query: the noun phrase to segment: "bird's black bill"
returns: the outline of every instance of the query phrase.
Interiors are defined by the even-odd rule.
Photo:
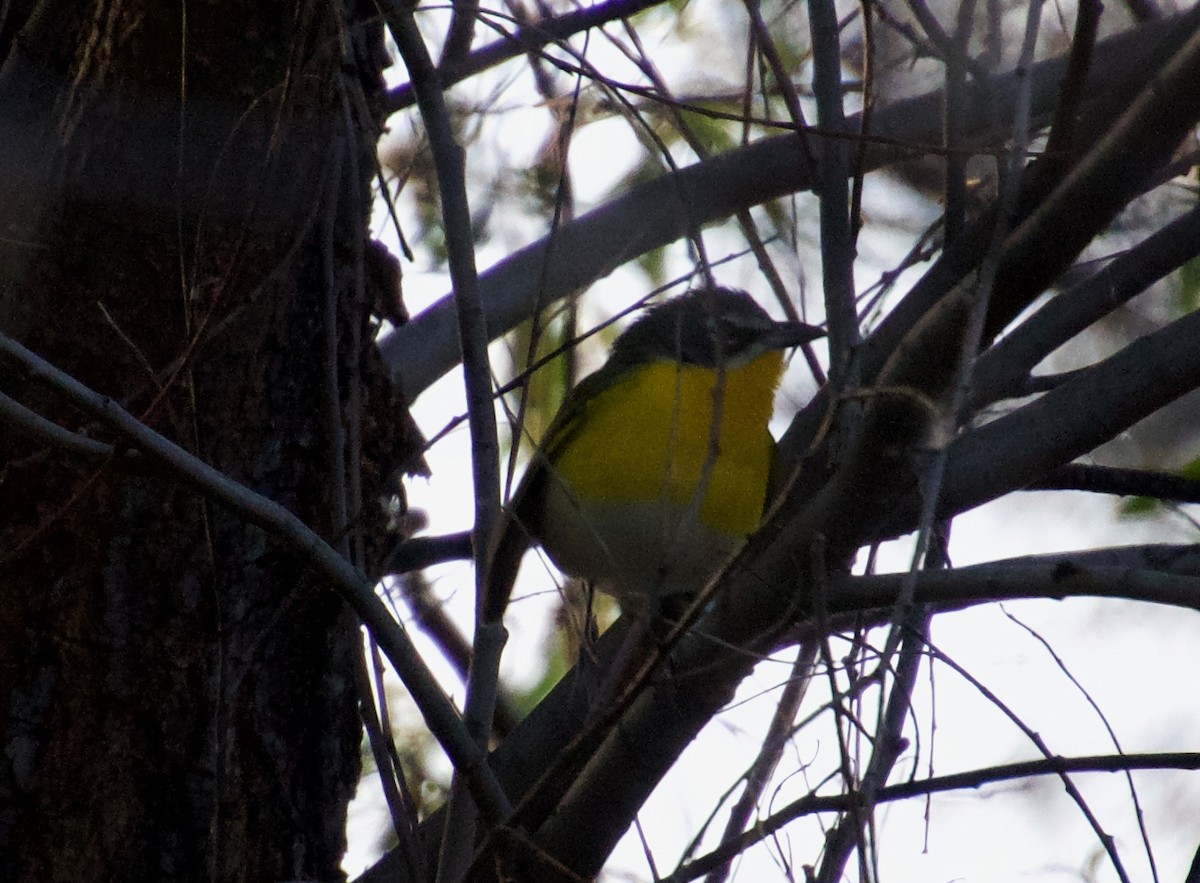
[[[762,336],[761,341],[767,349],[788,349],[826,336],[826,330],[819,327],[798,322],[778,322]]]

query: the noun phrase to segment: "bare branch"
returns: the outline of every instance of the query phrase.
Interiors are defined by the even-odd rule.
[[[409,72],[429,141],[438,181],[466,390],[473,466],[475,515],[473,534],[475,550],[487,550],[501,511],[498,434],[492,395],[487,329],[480,299],[474,254],[474,238],[465,180],[465,156],[455,137],[440,77],[415,22],[411,8],[395,0],[382,7],[388,24]],[[487,568],[476,567],[476,622],[464,715],[465,726],[481,752],[488,746],[498,696],[500,657],[507,635],[500,619],[484,618]],[[463,788],[467,770],[455,770],[437,880],[458,883],[470,861],[470,846],[475,836],[475,812]],[[447,60],[463,47],[465,20],[456,13],[457,32],[451,32]],[[466,13],[474,23],[469,4]]]
[[[975,407],[1013,392],[1015,384],[1047,356],[1070,339],[1200,253],[1200,208],[1193,208],[1070,289],[1056,296],[982,356],[973,379],[972,402]]]
[[[979,789],[994,783],[1040,776],[1095,772],[1125,772],[1137,770],[1200,770],[1200,753],[1178,752],[1174,753],[1102,755],[1072,758],[1056,756],[977,769],[967,772],[927,778],[884,787],[877,793],[876,802],[885,803],[965,789]],[[856,800],[856,795],[810,796],[792,802],[756,825],[755,829],[690,863],[663,879],[661,883],[680,883],[699,878],[721,864],[729,861],[748,848],[773,836],[787,824],[801,817],[821,813],[846,811]]]
[[[856,389],[859,382],[856,354],[859,338],[853,270],[855,252],[850,214],[849,181],[849,144],[838,136],[849,131],[842,102],[840,30],[833,0],[809,0],[808,7],[813,57],[813,87],[817,103],[819,125],[825,134],[815,144],[818,148],[814,189],[819,198],[821,262],[830,353],[829,383],[833,396]],[[841,442],[849,444],[855,426],[853,419],[842,427],[848,432]]]
[[[941,505],[942,514],[960,512],[1032,483],[1062,465],[1089,452],[1171,401],[1200,386],[1200,350],[1194,345],[1200,330],[1200,313],[1191,313],[1158,331],[1145,336],[1022,408],[972,431],[952,443]],[[890,518],[868,530],[872,536],[899,535],[908,516]],[[896,514],[916,503],[914,499],[900,506]]]
[[[442,84],[447,87],[520,55],[538,51],[550,43],[563,40],[573,35],[604,24],[632,16],[639,12],[664,2],[664,0],[609,0],[589,7],[526,25],[463,58],[445,58],[439,71]],[[416,104],[416,91],[411,81],[392,90],[388,94],[387,109],[390,114]],[[491,26],[497,27],[492,20],[493,11],[482,20]]]
[[[811,187],[807,166],[797,161],[795,137],[787,135],[764,139],[648,183],[554,231],[552,248],[548,237],[518,251],[480,276],[480,294],[485,305],[489,335],[499,336],[529,317],[537,306],[594,282],[625,262],[684,235],[692,224],[703,224],[727,217],[740,209]],[[410,401],[459,361],[453,304],[446,298],[394,332],[379,345],[394,379]],[[863,158],[863,169],[880,168],[940,140],[942,94],[934,92],[873,112],[872,134]],[[1188,34],[1200,15],[1200,7],[1184,16],[1151,24],[1099,44],[1087,89],[1104,94],[1121,85],[1144,81],[1151,65],[1147,52],[1180,27]],[[981,141],[998,132],[991,120],[1008,118],[1015,99],[1015,77],[1010,73],[994,78],[984,114],[976,112],[963,122],[963,137]],[[1054,104],[1066,60],[1054,59],[1038,63],[1031,72],[1033,114],[1045,114]],[[911,315],[896,324],[905,331],[917,320]],[[850,132],[858,128],[858,117],[846,121]],[[884,341],[880,352],[890,352],[890,345]]]
[[[814,642],[799,648],[790,676],[777,705],[760,751],[752,767],[745,776],[745,787],[731,811],[722,838],[723,842],[739,839],[773,774],[790,739],[793,723],[807,690],[817,650]],[[723,883],[728,879],[731,863],[727,862],[712,870],[705,883]]]
[[[79,434],[66,429],[38,414],[0,391],[0,421],[36,440],[74,455],[90,459],[105,459],[117,453],[112,445]]]
[[[1026,486],[1025,490],[1075,490],[1123,496],[1142,496],[1170,502],[1200,504],[1200,480],[1177,474],[1158,471],[1111,467],[1092,464],[1070,463],[1056,469],[1044,477]]]
[[[197,491],[241,516],[305,558],[347,602],[373,634],[424,715],[430,730],[467,779],[476,798],[490,817],[501,818],[508,814],[507,801],[479,748],[469,736],[458,713],[438,685],[402,627],[390,616],[367,579],[289,510],[234,481],[147,427],[106,396],[99,395],[5,335],[0,333],[0,353],[23,366],[33,378],[46,383],[86,413],[109,426],[145,454]]]

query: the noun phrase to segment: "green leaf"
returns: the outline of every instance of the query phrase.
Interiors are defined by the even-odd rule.
[[[1186,313],[1194,311],[1200,304],[1200,257],[1191,260],[1181,266],[1178,272],[1179,287],[1175,295],[1176,303],[1181,312]]]
[[[1186,478],[1195,480],[1200,478],[1200,457],[1197,457],[1182,467],[1179,471],[1180,475]]]
[[[1119,516],[1123,518],[1143,518],[1152,517],[1160,513],[1163,506],[1162,502],[1156,498],[1140,496],[1123,498],[1119,506]]]

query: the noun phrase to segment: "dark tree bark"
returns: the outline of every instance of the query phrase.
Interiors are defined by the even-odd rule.
[[[183,6],[135,2],[39,3],[19,25],[0,73],[0,274],[0,329],[144,419],[147,424],[245,485],[281,503],[334,541],[339,452],[333,427],[355,388],[371,391],[370,364],[351,345],[362,340],[361,280],[381,90],[382,36],[366,5],[339,21],[336,4],[202,2]],[[346,808],[358,776],[360,735],[353,670],[360,634],[339,598],[260,530],[126,457],[84,461],[5,429],[0,434],[0,786],[0,862],[7,878],[27,880],[338,879]],[[0,388],[71,430],[113,440],[6,363],[0,363]],[[370,507],[356,522],[380,534],[380,512]],[[362,412],[387,412],[377,397]],[[384,466],[368,463],[367,486]]]

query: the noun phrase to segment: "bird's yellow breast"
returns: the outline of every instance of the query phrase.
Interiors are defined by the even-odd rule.
[[[781,353],[772,350],[743,365],[727,367],[716,403],[717,371],[699,366],[662,361],[635,368],[584,403],[550,454],[555,473],[579,499],[595,503],[656,502],[689,509],[698,502],[699,523],[723,534],[746,536],[756,528],[763,514],[773,445],[767,428],[783,363]],[[708,480],[702,501],[696,499],[696,490],[703,476]],[[719,413],[718,430],[713,433],[714,420]]]

